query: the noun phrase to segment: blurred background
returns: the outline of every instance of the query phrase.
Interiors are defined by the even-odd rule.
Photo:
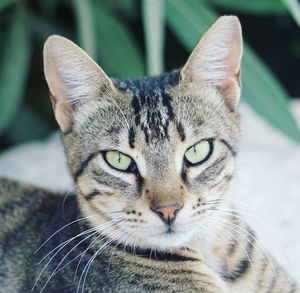
[[[44,41],[50,34],[60,34],[76,42],[92,56],[111,77],[129,77],[150,74],[158,74],[164,70],[169,70],[183,66],[191,50],[208,27],[219,14],[236,14],[240,18],[246,43],[242,69],[243,83],[243,100],[262,117],[293,140],[300,142],[299,130],[288,108],[288,101],[292,98],[300,97],[299,67],[300,59],[299,3],[295,0],[254,0],[248,1],[230,0],[71,0],[0,0],[0,150],[34,139],[44,138],[57,127],[52,111],[42,66],[42,50]]]

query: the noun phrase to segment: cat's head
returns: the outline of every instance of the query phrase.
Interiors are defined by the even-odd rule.
[[[240,94],[240,64],[242,52],[241,28],[238,19],[233,16],[226,16],[218,19],[201,39],[188,60],[183,69],[158,77],[149,77],[133,80],[111,80],[98,65],[83,51],[67,39],[57,36],[52,36],[45,42],[44,55],[45,74],[50,90],[55,116],[60,126],[70,171],[74,179],[82,212],[87,218],[91,225],[109,237],[124,243],[144,247],[172,248],[186,245],[194,238],[214,231],[216,223],[207,221],[208,218],[217,218],[221,215],[214,209],[227,203],[226,192],[233,175],[239,136],[238,115],[237,110]]]

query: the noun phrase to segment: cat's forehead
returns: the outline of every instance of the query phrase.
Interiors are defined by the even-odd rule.
[[[130,79],[114,80],[114,83],[119,90],[124,91],[129,91],[136,94],[143,95],[150,95],[156,92],[160,91],[164,91],[171,86],[178,84],[180,77],[180,70],[174,70],[174,71],[157,76],[150,76],[142,77],[135,79]]]
[[[143,77],[138,79],[120,80],[113,80],[114,84],[117,89],[117,96],[110,94],[105,94],[100,98],[111,102],[105,103],[101,102],[89,112],[92,115],[83,115],[82,121],[85,123],[80,123],[80,131],[85,138],[88,133],[93,133],[93,137],[101,137],[101,141],[111,146],[124,146],[124,143],[132,149],[138,149],[143,152],[150,154],[152,148],[156,155],[161,148],[160,152],[162,156],[166,148],[169,152],[177,146],[180,141],[190,144],[194,142],[190,138],[197,140],[204,138],[213,137],[215,130],[221,127],[215,127],[218,123],[218,119],[216,113],[219,110],[213,102],[215,94],[211,91],[191,91],[183,89],[180,84],[180,69],[160,76],[154,77]]]
[[[119,80],[115,81],[116,87],[122,92],[127,94],[130,99],[130,106],[127,110],[128,119],[129,119],[131,123],[130,134],[133,142],[137,133],[138,132],[142,132],[146,143],[149,144],[168,139],[170,135],[169,130],[169,124],[173,121],[175,116],[169,89],[178,83],[180,74],[179,70],[170,73],[155,77],[143,77],[138,79],[124,80]]]
[[[115,138],[114,141],[120,141],[120,135],[124,139],[125,135],[128,136],[128,143],[131,147],[135,147],[137,142],[144,140],[148,146],[153,145],[157,148],[159,143],[159,145],[171,142],[178,139],[182,141],[186,139],[189,130],[205,132],[211,120],[216,120],[212,117],[208,118],[213,115],[216,109],[211,103],[208,103],[210,93],[203,93],[204,99],[201,99],[198,94],[180,90],[180,71],[178,70],[156,77],[143,77],[138,79],[122,80],[114,80],[114,84],[119,90],[118,97],[109,96],[109,100],[115,102],[101,103],[93,108],[92,114],[88,119],[83,117],[84,124],[80,127],[86,133],[88,128],[94,133],[95,124],[98,132],[102,137]]]

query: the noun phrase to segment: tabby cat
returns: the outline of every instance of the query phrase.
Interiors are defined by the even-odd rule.
[[[296,285],[258,243],[254,232],[232,207],[228,188],[233,178],[239,139],[239,121],[238,106],[240,94],[240,65],[242,53],[242,41],[240,23],[235,16],[225,16],[218,19],[201,39],[183,68],[161,76],[126,80],[110,79],[90,57],[72,42],[60,36],[50,36],[44,46],[44,67],[56,118],[60,127],[69,169],[74,181],[76,194],[67,197],[5,179],[0,181],[0,292],[203,292],[207,293],[300,292]]]

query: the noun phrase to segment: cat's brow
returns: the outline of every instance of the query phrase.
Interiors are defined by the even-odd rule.
[[[134,146],[135,140],[135,132],[132,126],[129,130],[128,135],[128,142],[130,147],[133,148],[134,148],[135,144]]]
[[[186,136],[185,131],[181,122],[178,122],[176,125],[177,130],[179,135],[182,142],[185,141]]]

